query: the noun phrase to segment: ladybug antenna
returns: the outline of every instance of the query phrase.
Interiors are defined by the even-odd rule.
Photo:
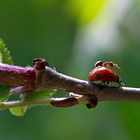
[[[123,69],[117,65],[118,64],[113,63],[113,67],[115,67],[119,69],[121,71],[123,71]]]
[[[119,69],[120,71],[124,71],[117,65],[119,64],[114,63],[111,61],[106,61],[108,62],[104,62],[102,65],[102,66],[110,68],[111,67],[115,67]]]

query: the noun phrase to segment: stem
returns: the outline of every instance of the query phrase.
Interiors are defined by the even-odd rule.
[[[50,104],[57,107],[69,107],[73,106],[77,104],[82,104],[89,103],[83,98],[76,99],[72,97],[67,97],[69,98],[49,98],[43,99],[27,100],[15,101],[1,102],[0,105],[0,109],[6,109],[19,107],[30,106],[46,105],[50,105]]]
[[[98,84],[94,84],[90,82],[74,78],[60,73],[47,66],[44,69],[41,74],[41,76],[36,87],[36,69],[31,67],[24,67],[14,66],[3,64],[0,63],[0,82],[6,84],[17,86],[17,87],[20,91],[20,86],[23,86],[25,89],[29,87],[33,87],[33,90],[36,90],[36,88],[41,89],[46,89],[51,88],[60,90],[68,92],[72,92],[77,94],[80,95],[84,95],[81,97],[89,97],[87,98],[83,98],[82,100],[73,98],[59,99],[59,100],[52,98],[48,99],[23,100],[25,101],[13,101],[1,102],[0,104],[0,108],[3,109],[25,106],[44,105],[50,105],[48,104],[54,105],[60,107],[65,107],[72,106],[76,104],[82,103],[86,104],[91,103],[86,100],[90,97],[94,99],[97,99],[97,101],[129,101],[140,102],[140,88],[122,87],[119,88],[100,85]]]
[[[15,101],[1,102],[0,105],[0,109],[5,109],[19,107],[28,106],[43,105],[49,105],[51,101],[51,99],[40,99],[36,100],[32,100],[20,101]]]
[[[21,85],[25,86],[29,84],[31,85],[35,83],[35,70],[31,67],[22,67],[10,65],[0,63],[0,83],[4,83],[14,86],[21,86]]]
[[[46,72],[45,70],[44,78],[42,81],[42,87],[45,88],[54,88],[59,89],[64,91],[73,92],[82,95],[95,95],[98,101],[102,101],[106,100],[110,101],[115,100],[115,101],[119,100],[126,101],[132,101],[139,102],[140,100],[140,88],[123,87],[117,88],[119,87],[113,87],[105,86],[97,84],[94,84],[90,82],[74,78],[65,75],[57,72],[54,70],[48,67],[46,67]]]

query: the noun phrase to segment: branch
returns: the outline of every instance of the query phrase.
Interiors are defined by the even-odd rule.
[[[78,104],[86,104],[88,108],[97,106],[96,105],[96,101],[130,101],[139,102],[140,100],[140,88],[120,87],[121,88],[105,86],[91,83],[91,82],[78,79],[62,74],[51,68],[47,66],[42,67],[42,65],[31,67],[24,67],[14,66],[3,64],[0,63],[0,82],[3,83],[11,85],[17,87],[13,89],[12,88],[11,93],[23,92],[29,94],[29,91],[34,91],[37,89],[56,89],[68,92],[72,92],[77,94],[70,96],[72,97],[56,99],[58,98],[56,98],[29,100],[17,101],[13,101],[1,102],[0,104],[0,108],[3,109],[25,106],[44,105],[48,105],[50,104],[59,107],[65,107],[72,106]]]
[[[77,100],[74,99],[76,98],[72,98],[73,97],[69,98],[51,98],[41,99],[29,100],[13,101],[4,102],[0,102],[0,109],[16,108],[17,107],[31,106],[46,105],[53,105],[59,107],[66,107],[78,104]],[[80,101],[79,99],[79,103],[84,103],[84,104],[87,102],[83,102],[84,100],[80,102]]]
[[[59,89],[64,91],[73,92],[82,95],[95,95],[98,101],[103,101],[107,100],[109,101],[115,100],[134,101],[136,102],[140,101],[140,88],[122,87],[118,88],[116,87],[112,87],[95,84],[91,83],[91,82],[78,79],[59,73],[56,71],[48,67],[46,67],[41,86],[44,88],[54,88]]]

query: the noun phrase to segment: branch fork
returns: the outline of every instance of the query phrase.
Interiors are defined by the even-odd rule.
[[[48,63],[43,59],[35,59],[33,62],[33,67],[22,67],[9,65],[0,63],[0,82],[3,83],[11,85],[11,87],[13,87],[10,92],[13,94],[18,93],[22,93],[26,94],[30,94],[31,91],[35,91],[41,89],[56,89],[64,91],[70,93],[69,97],[65,98],[54,98],[40,99],[32,100],[12,101],[2,102],[0,103],[0,107],[1,109],[5,109],[15,107],[27,106],[42,105],[50,105],[50,104],[57,107],[67,107],[72,106],[78,104],[85,104],[89,108],[94,108],[97,104],[97,102],[104,101],[114,101],[112,100],[119,101],[130,101],[139,102],[140,100],[140,89],[138,88],[122,87],[111,87],[103,85],[95,84],[91,83],[91,82],[78,79],[62,74],[53,69],[49,67]]]

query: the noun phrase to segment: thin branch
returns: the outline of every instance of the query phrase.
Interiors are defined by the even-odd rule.
[[[53,69],[49,67],[48,66],[44,67],[44,70],[40,72],[40,68],[41,67],[37,67],[38,69],[30,67],[25,67],[13,66],[4,64],[0,64],[0,82],[3,83],[8,84],[12,86],[16,86],[15,90],[13,89],[10,91],[14,93],[19,92],[25,92],[33,91],[37,89],[47,89],[51,88],[60,90],[65,91],[68,93],[71,92],[75,93],[79,95],[79,97],[72,97],[60,99],[52,99],[54,98],[48,99],[29,100],[19,101],[13,101],[1,102],[0,104],[0,108],[3,109],[24,106],[43,105],[47,105],[51,104],[55,106],[61,107],[65,107],[72,106],[76,104],[82,103],[86,104],[90,103],[90,98],[95,97],[98,101],[130,101],[139,102],[140,100],[140,88],[120,87],[121,88],[105,86],[91,83],[91,82],[78,79],[62,74]],[[85,97],[87,98],[82,98]],[[93,106],[95,105],[94,103]]]
[[[53,98],[39,99],[29,100],[13,101],[4,102],[0,102],[0,109],[6,109],[20,107],[29,106],[27,107],[32,106],[47,105],[52,105],[58,107],[69,107],[73,106],[77,104],[84,104],[88,103],[86,99],[85,101],[85,98],[79,98],[78,100],[72,97],[68,97],[70,98]]]
[[[65,75],[57,72],[54,70],[48,67],[46,67],[44,77],[43,75],[42,85],[40,85],[44,88],[54,88],[70,92],[73,92],[82,95],[95,95],[98,101],[102,101],[106,100],[110,101],[115,100],[133,101],[138,102],[140,101],[140,88],[122,87],[118,88],[116,87],[112,87],[95,84],[94,84],[90,82],[74,78]]]
[[[0,83],[4,83],[14,86],[25,86],[29,84],[29,85],[33,85],[35,82],[35,70],[31,67],[24,67],[9,65],[1,63],[0,64]]]
[[[13,108],[27,106],[43,105],[50,105],[51,99],[47,99],[49,98],[46,99],[32,100],[16,101],[12,101],[4,102],[0,102],[0,109],[4,109]]]

